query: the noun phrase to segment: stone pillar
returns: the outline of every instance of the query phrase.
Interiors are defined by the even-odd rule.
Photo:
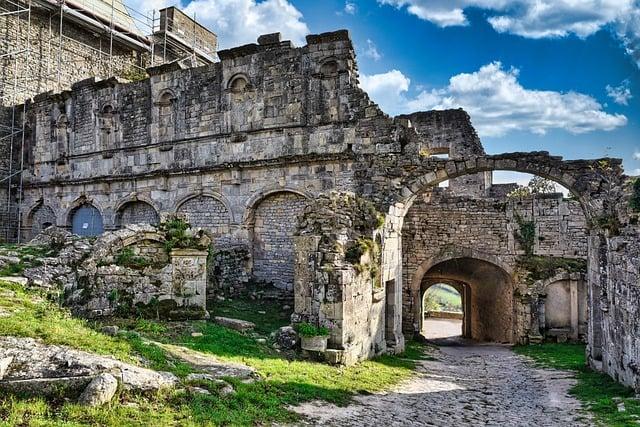
[[[578,340],[579,332],[579,318],[578,303],[579,305],[578,296],[578,281],[574,279],[569,281],[570,287],[570,309],[571,331],[571,340]]]
[[[305,236],[294,236],[294,253],[295,257],[294,274],[294,312],[292,315],[292,322],[312,321],[317,320],[317,314],[313,316],[314,294],[314,286],[318,259],[317,254],[320,241],[320,236]]]
[[[173,298],[179,307],[184,307],[201,308],[206,311],[207,264],[207,251],[192,249],[175,249],[171,251],[172,277],[172,290]]]

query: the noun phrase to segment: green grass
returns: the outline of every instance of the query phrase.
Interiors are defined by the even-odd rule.
[[[153,369],[170,371],[182,377],[194,370],[192,366],[169,357],[160,347],[149,342],[146,338],[185,346],[223,360],[242,362],[256,369],[262,380],[248,385],[230,377],[236,392],[230,395],[220,395],[215,384],[196,384],[209,388],[212,395],[201,395],[178,389],[165,391],[154,395],[143,395],[120,392],[110,405],[97,408],[85,408],[68,401],[46,401],[38,398],[0,397],[0,425],[12,426],[17,425],[78,426],[82,425],[137,426],[263,425],[273,422],[295,422],[298,416],[287,409],[287,405],[318,399],[342,405],[347,403],[355,393],[380,391],[411,377],[417,359],[428,358],[420,344],[409,342],[406,354],[401,357],[385,356],[350,367],[339,367],[303,360],[288,360],[269,345],[258,343],[255,336],[240,333],[209,322],[159,322],[147,320],[108,320],[108,324],[118,324],[136,332],[122,333],[113,338],[98,332],[87,322],[70,317],[66,311],[15,285],[0,282],[0,308],[11,313],[9,317],[0,317],[0,335],[16,335],[40,338],[49,343],[62,344],[131,361],[141,357]],[[260,331],[265,334],[284,324],[279,310],[269,310],[265,316],[255,312],[261,308],[250,309],[252,302],[235,302],[226,306],[235,314],[243,313],[246,320],[263,320]],[[201,332],[202,336],[191,336],[194,331]],[[265,304],[257,306],[267,309]]]
[[[8,335],[37,338],[49,344],[67,345],[79,349],[106,355],[111,355],[118,359],[131,362],[133,358],[131,345],[125,340],[107,336],[92,329],[86,321],[72,317],[68,311],[60,309],[53,303],[36,294],[26,291],[19,285],[0,281],[0,311],[9,313],[8,317],[0,317],[0,335]]]
[[[290,317],[293,309],[283,310],[281,303],[267,300],[257,300],[239,299],[227,300],[215,303],[209,314],[213,316],[231,317],[252,322],[256,324],[255,331],[264,335],[266,335],[280,327],[290,324]]]
[[[444,284],[437,284],[432,286],[425,292],[424,299],[424,306],[426,310],[439,311],[451,311],[462,312],[462,302],[460,294],[451,286]]]
[[[605,374],[593,371],[587,367],[586,362],[584,345],[578,344],[544,344],[540,345],[520,346],[513,348],[516,352],[530,357],[541,365],[558,369],[576,371],[577,384],[569,391],[579,400],[594,414],[596,421],[602,425],[620,427],[633,426],[637,427],[640,423],[640,401],[634,398],[634,391],[621,385]],[[623,403],[626,410],[622,412],[618,411],[618,403]]]

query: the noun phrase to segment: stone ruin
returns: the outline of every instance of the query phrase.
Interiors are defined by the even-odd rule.
[[[27,103],[24,119],[28,124],[27,153],[21,198],[22,228],[16,231],[26,240],[52,224],[84,236],[118,236],[134,224],[156,224],[174,214],[207,231],[215,243],[208,291],[237,293],[252,283],[272,286],[278,296],[294,300],[293,322],[305,321],[332,328],[326,358],[337,363],[350,363],[386,352],[402,352],[406,338],[421,331],[421,297],[430,285],[449,282],[462,293],[465,315],[463,335],[481,341],[526,343],[549,339],[586,339],[590,364],[628,385],[640,388],[640,255],[638,214],[630,200],[635,197],[618,159],[566,160],[542,152],[487,155],[464,110],[421,112],[393,118],[381,111],[358,86],[358,71],[353,46],[346,30],[307,36],[307,45],[296,47],[276,34],[262,35],[256,43],[218,52],[220,62],[184,71],[167,66],[149,69],[150,78],[134,83],[90,79],[76,83],[70,91],[40,94]],[[509,188],[492,183],[491,172],[499,170],[529,173],[558,182],[572,193],[571,200],[557,194],[512,200],[505,196]],[[104,272],[126,288],[131,282],[108,269]],[[97,311],[106,304],[104,291],[96,300]],[[150,295],[143,285],[139,292],[143,301]],[[148,246],[158,249],[153,237]],[[448,180],[448,189],[437,188]]]

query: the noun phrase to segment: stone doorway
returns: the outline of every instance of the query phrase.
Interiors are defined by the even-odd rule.
[[[486,260],[469,257],[454,257],[438,262],[428,267],[419,281],[420,287],[414,290],[414,300],[418,299],[421,303],[415,304],[414,315],[417,320],[414,331],[423,334],[428,325],[435,326],[439,323],[449,332],[452,328],[452,320],[461,328],[457,335],[482,342],[515,343],[514,332],[516,319],[514,315],[514,284],[512,276],[503,268]],[[425,322],[424,296],[430,288],[443,284],[455,289],[460,296],[460,313],[457,319],[450,319],[446,322],[432,320]]]

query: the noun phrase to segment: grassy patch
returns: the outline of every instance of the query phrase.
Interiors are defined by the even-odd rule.
[[[576,371],[577,383],[569,392],[580,400],[594,415],[597,421],[604,425],[620,427],[627,426],[638,426],[640,419],[640,401],[634,398],[634,391],[621,385],[605,374],[593,371],[587,367],[586,362],[584,345],[576,344],[544,344],[540,345],[520,346],[514,348],[516,352],[530,357],[543,366],[559,369]],[[624,405],[625,411],[618,411],[618,405]]]
[[[350,367],[336,367],[304,360],[287,360],[270,345],[258,343],[255,334],[243,334],[205,321],[185,322],[165,322],[146,320],[126,320],[110,319],[108,324],[118,324],[137,333],[126,332],[112,338],[98,332],[87,322],[73,318],[53,304],[12,284],[0,283],[0,309],[10,313],[9,317],[0,317],[0,335],[16,335],[40,338],[49,343],[63,344],[97,353],[113,355],[123,360],[134,361],[142,357],[152,369],[171,371],[181,377],[193,371],[192,366],[169,357],[163,349],[147,341],[145,337],[173,344],[177,343],[224,360],[241,362],[255,368],[263,380],[248,385],[230,377],[236,392],[228,395],[220,395],[214,383],[207,386],[212,395],[203,395],[179,389],[148,396],[120,392],[116,400],[109,405],[97,408],[86,408],[67,401],[50,401],[3,396],[0,400],[0,425],[43,425],[66,426],[94,425],[115,426],[143,426],[262,425],[274,422],[294,422],[298,417],[287,410],[287,405],[320,398],[338,404],[346,404],[355,393],[383,390],[411,376],[416,360],[427,358],[420,343],[409,343],[405,354],[400,357],[385,356]],[[288,314],[281,316],[282,310],[265,302],[234,302],[220,305],[230,311],[218,313],[253,321],[260,326],[260,332],[267,334],[288,322]],[[201,332],[202,336],[192,336],[192,332]]]
[[[235,318],[252,322],[256,324],[255,331],[261,334],[266,335],[276,330],[280,327],[289,325],[292,312],[291,308],[284,310],[281,303],[269,300],[227,299],[228,300],[216,302],[210,312],[212,316],[218,316]]]
[[[16,336],[38,338],[48,344],[67,345],[74,348],[106,355],[111,355],[118,359],[129,362],[133,360],[131,345],[126,341],[102,334],[92,329],[86,321],[72,317],[68,311],[60,309],[57,305],[33,293],[25,291],[22,287],[18,285],[0,281],[0,310],[9,314],[5,317],[0,317],[0,335],[11,335]]]

